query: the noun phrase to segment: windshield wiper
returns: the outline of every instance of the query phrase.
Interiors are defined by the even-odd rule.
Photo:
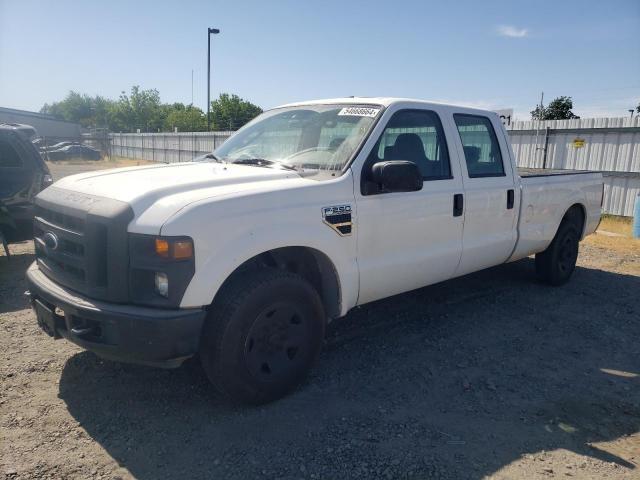
[[[205,157],[203,158],[212,159],[218,162],[219,163],[224,163],[223,160],[218,157],[213,153],[209,153],[203,156]]]
[[[239,159],[233,161],[232,163],[236,164],[257,166],[270,168],[275,167],[280,167],[284,169],[293,170],[298,170],[295,166],[283,164],[282,163],[260,158],[245,158]]]

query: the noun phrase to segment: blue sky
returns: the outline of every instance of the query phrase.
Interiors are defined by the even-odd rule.
[[[544,89],[546,99],[568,94],[574,98],[575,112],[582,116],[623,116],[640,101],[640,0],[582,1],[359,1],[335,0],[299,1],[66,1],[0,0],[0,106],[36,110],[44,103],[61,99],[70,90],[115,98],[136,83],[145,88],[157,88],[164,102],[191,102],[191,74],[194,70],[194,104],[206,108],[206,30],[209,25],[222,30],[213,40],[212,98],[222,91],[235,93],[266,108],[293,101],[346,95],[415,97],[489,108],[515,108],[517,118],[526,119]]]

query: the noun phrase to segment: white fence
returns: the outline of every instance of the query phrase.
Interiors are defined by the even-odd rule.
[[[628,118],[599,118],[553,121],[531,121],[513,122],[508,128],[510,138],[518,164],[522,167],[590,170],[602,171],[605,178],[604,212],[632,217],[635,199],[640,191],[640,117]],[[233,132],[198,132],[186,133],[111,134],[111,155],[114,156],[170,163],[190,160],[197,156],[211,152],[225,141]]]
[[[198,156],[211,152],[225,141],[233,132],[183,132],[179,133],[111,133],[110,155],[115,157],[119,157],[171,163],[189,161]]]

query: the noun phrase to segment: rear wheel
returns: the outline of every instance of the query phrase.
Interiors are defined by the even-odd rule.
[[[204,369],[212,383],[223,393],[235,401],[258,404],[274,400],[284,395],[296,386],[304,378],[320,352],[325,326],[324,312],[321,300],[315,289],[302,277],[293,273],[270,269],[239,274],[225,286],[216,299],[204,330],[200,348],[200,356]]]
[[[565,220],[560,226],[552,242],[546,250],[535,255],[536,274],[539,279],[551,285],[558,286],[567,282],[570,278],[575,268],[579,250],[579,240],[580,236],[577,225],[573,222]]]

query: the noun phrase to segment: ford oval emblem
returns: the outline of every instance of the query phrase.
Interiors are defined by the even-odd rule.
[[[58,240],[57,236],[53,233],[52,232],[48,232],[44,234],[43,239],[44,242],[47,247],[53,250],[57,249],[58,245]]]

